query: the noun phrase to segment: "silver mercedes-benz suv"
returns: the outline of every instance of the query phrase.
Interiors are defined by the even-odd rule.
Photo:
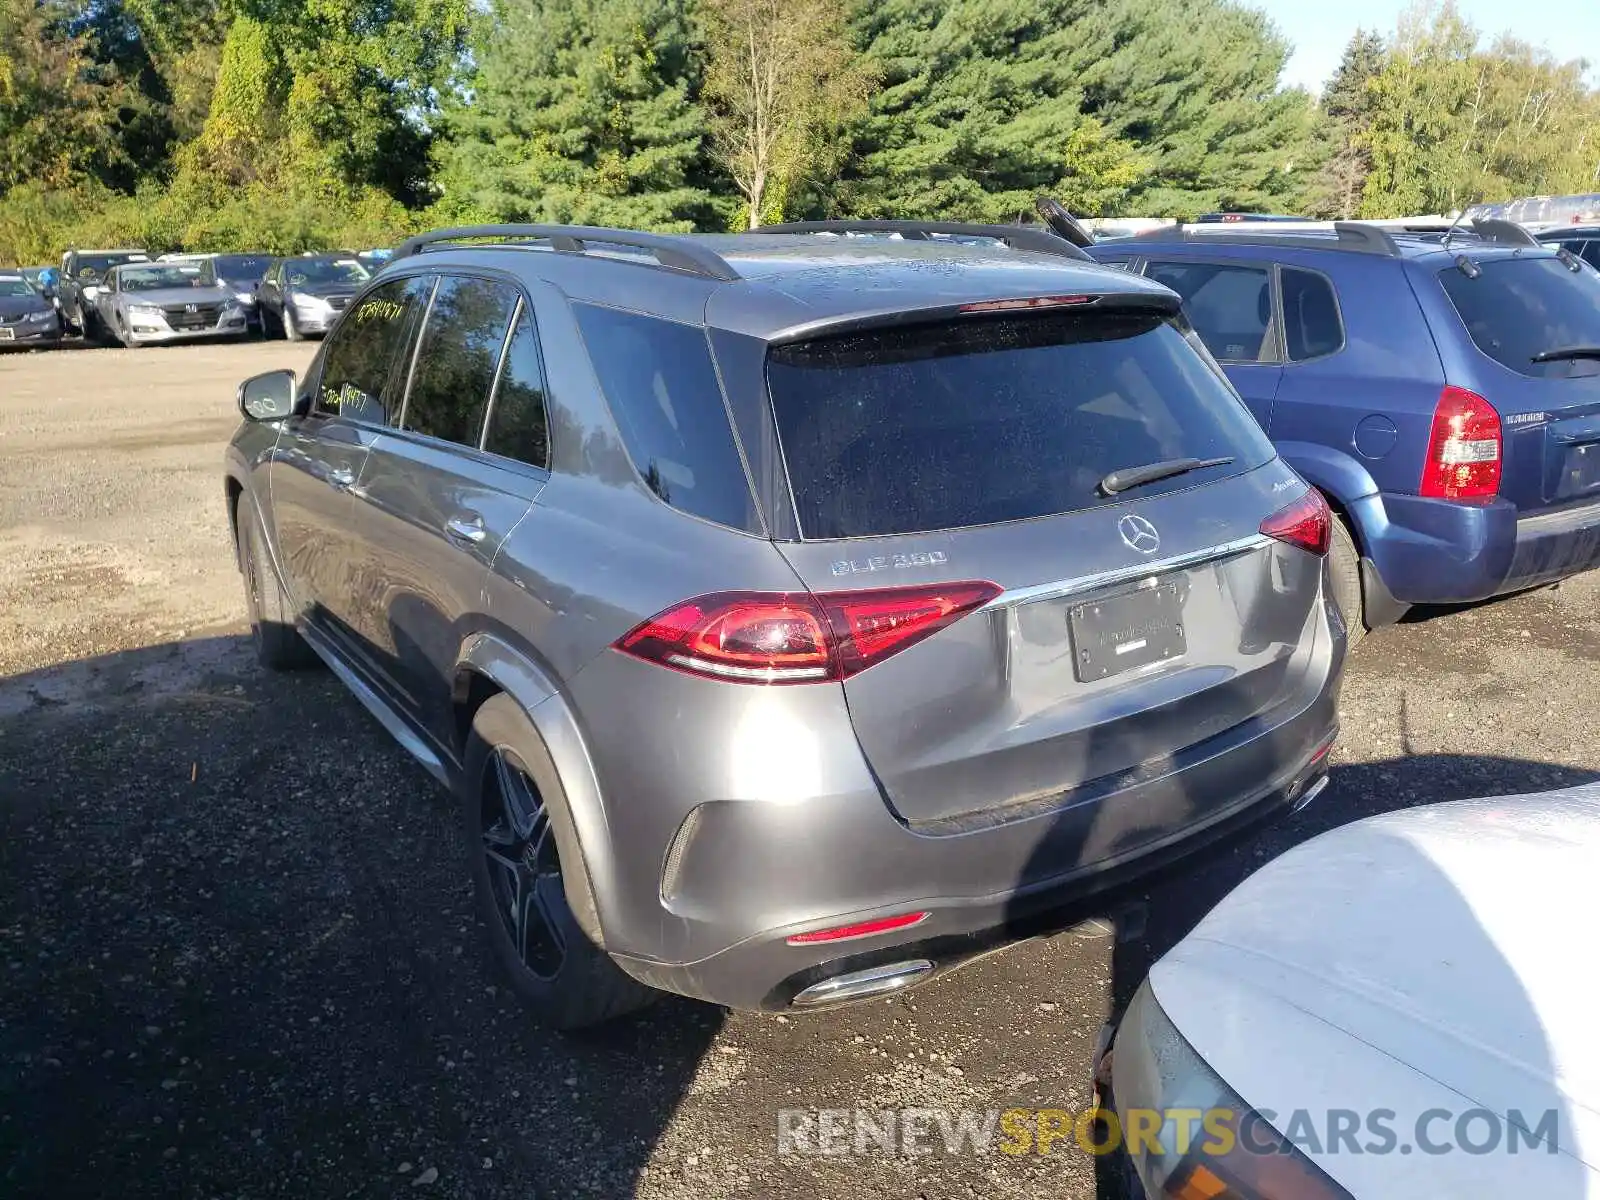
[[[1074,245],[1038,228],[875,224],[710,238],[566,227],[479,227],[412,238],[343,313],[303,379],[275,371],[240,385],[244,422],[228,450],[226,491],[260,659],[272,668],[323,660],[409,752],[461,798],[477,887],[496,948],[522,993],[555,1025],[582,1026],[637,1007],[657,988],[747,1008],[810,1007],[884,994],[1030,931],[1066,906],[1252,819],[1303,803],[1324,786],[1346,636],[1323,585],[1329,512],[1274,452],[1162,286],[1086,261]]]

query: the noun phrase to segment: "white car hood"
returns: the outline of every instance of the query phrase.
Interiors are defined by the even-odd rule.
[[[1392,1109],[1399,1142],[1411,1143],[1417,1118],[1429,1109],[1520,1111],[1533,1127],[1546,1110],[1558,1110],[1559,1155],[1522,1147],[1517,1155],[1308,1153],[1359,1200],[1377,1197],[1528,1195],[1547,1200],[1600,1195],[1600,985],[1593,921],[1600,910],[1600,784],[1563,791],[1439,804],[1356,822],[1304,843],[1262,868],[1225,899],[1151,971],[1151,986],[1162,1008],[1203,1059],[1253,1108],[1274,1110],[1280,1132],[1295,1109],[1310,1110],[1316,1128],[1328,1109]],[[1454,1117],[1429,1127],[1434,1142],[1453,1141]]]

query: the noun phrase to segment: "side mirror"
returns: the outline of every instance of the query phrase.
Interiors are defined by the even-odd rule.
[[[238,405],[243,416],[249,421],[264,422],[281,420],[294,414],[298,398],[297,377],[293,370],[275,370],[252,377],[240,384],[238,391]]]

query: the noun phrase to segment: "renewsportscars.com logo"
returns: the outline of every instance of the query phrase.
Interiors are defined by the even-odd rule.
[[[1503,1115],[1484,1108],[1427,1110],[1405,1123],[1392,1109],[1306,1111],[1280,1115],[1269,1110],[1129,1109],[1119,1115],[1110,1109],[1017,1108],[978,1110],[909,1108],[901,1109],[782,1109],[777,1113],[777,1151],[780,1156],[925,1155],[934,1153],[1019,1156],[1077,1152],[1098,1156],[1125,1148],[1133,1154],[1227,1156],[1240,1151],[1265,1155],[1305,1152],[1311,1154],[1479,1155],[1559,1152],[1558,1113],[1550,1109],[1530,1119],[1516,1109]]]

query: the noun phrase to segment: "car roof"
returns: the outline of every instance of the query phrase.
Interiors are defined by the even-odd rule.
[[[1150,254],[1210,257],[1237,251],[1240,257],[1265,258],[1310,256],[1380,258],[1446,263],[1463,254],[1483,261],[1509,257],[1532,250],[1554,254],[1556,250],[1525,242],[1520,244],[1486,237],[1465,226],[1457,230],[1444,245],[1445,230],[1370,227],[1383,239],[1364,242],[1329,228],[1239,230],[1237,226],[1209,225],[1185,230],[1183,236],[1174,236],[1165,230],[1097,245],[1095,249],[1128,256]]]
[[[1577,225],[1557,226],[1539,230],[1534,235],[1542,241],[1558,241],[1575,234],[1582,235],[1600,235],[1600,224],[1587,223]]]
[[[581,254],[560,253],[542,245],[439,245],[420,254],[421,263],[488,266],[517,273],[534,272],[558,286],[571,299],[628,308],[770,340],[792,339],[819,328],[988,301],[1078,294],[1169,299],[1172,294],[1161,285],[1085,259],[1009,248],[999,243],[950,238],[918,239],[876,235],[752,234],[687,235],[670,241],[688,251],[710,252],[735,278],[710,278],[660,265],[650,256],[620,245],[615,253],[591,249]],[[385,268],[385,278],[419,260],[398,256]]]

